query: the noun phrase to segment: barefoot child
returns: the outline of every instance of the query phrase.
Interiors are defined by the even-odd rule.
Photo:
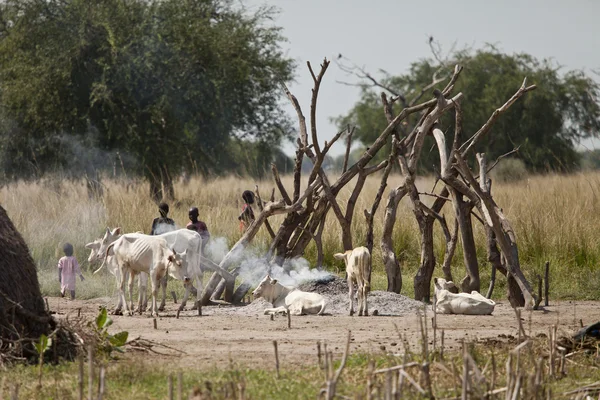
[[[82,282],[85,280],[82,274],[78,263],[76,259],[73,255],[73,246],[69,243],[65,243],[63,250],[65,255],[58,261],[59,281],[61,284],[61,297],[65,296],[67,289],[70,292],[71,300],[75,300],[76,276],[79,275]]]

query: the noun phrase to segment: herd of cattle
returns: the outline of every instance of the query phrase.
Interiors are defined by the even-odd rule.
[[[88,261],[102,260],[102,265],[93,273],[96,274],[106,265],[110,273],[115,276],[119,293],[119,301],[114,313],[120,313],[123,307],[129,315],[133,315],[133,287],[135,277],[139,275],[139,287],[138,310],[140,314],[147,306],[147,282],[150,277],[152,293],[151,315],[155,316],[165,308],[167,274],[183,282],[185,292],[179,310],[183,310],[190,294],[195,291],[198,300],[202,291],[203,274],[202,263],[202,238],[196,231],[181,229],[154,236],[137,233],[121,234],[121,228],[107,229],[103,237],[85,245],[91,252]],[[293,287],[284,286],[267,274],[253,292],[254,298],[263,298],[274,306],[265,310],[264,314],[288,313],[292,315],[313,314],[323,315],[327,305],[327,299],[320,294],[301,291]],[[354,315],[354,285],[357,286],[358,316],[368,316],[367,296],[370,290],[371,258],[367,247],[359,247],[342,253],[336,253],[334,257],[345,262],[349,293],[349,316]],[[468,293],[453,293],[456,289],[454,283],[437,277],[434,281],[436,299],[434,306],[439,313],[490,315],[494,309],[495,303],[476,292]],[[159,287],[162,287],[162,300],[160,306],[156,306]],[[126,298],[126,282],[128,281],[129,303]],[[197,288],[191,282],[195,281]]]

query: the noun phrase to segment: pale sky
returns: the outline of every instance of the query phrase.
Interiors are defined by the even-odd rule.
[[[288,56],[297,61],[296,81],[290,85],[291,92],[298,98],[308,123],[312,80],[305,63],[310,61],[316,74],[323,57],[332,60],[340,53],[376,76],[379,68],[394,74],[405,73],[411,62],[431,56],[428,41],[430,35],[447,50],[456,42],[459,48],[467,46],[477,49],[488,43],[494,44],[502,51],[510,54],[524,52],[540,59],[548,58],[567,69],[583,69],[600,81],[600,76],[592,74],[592,70],[600,71],[600,0],[504,0],[500,1],[472,0],[438,1],[367,0],[241,0],[251,11],[263,4],[273,5],[280,9],[280,13],[275,19],[274,24],[280,26],[288,40],[284,45]],[[342,71],[332,61],[321,85],[317,113],[317,127],[321,143],[331,138],[338,131],[329,119],[346,113],[359,99],[359,88],[342,85],[336,81],[353,81],[352,77]],[[336,155],[343,153],[343,144],[332,147],[331,154]],[[283,148],[291,155],[294,149],[290,143]],[[290,116],[296,120],[293,108],[288,106]],[[586,146],[592,149],[595,144],[588,142]],[[600,140],[594,146],[600,148]],[[544,82],[530,82],[540,85]]]

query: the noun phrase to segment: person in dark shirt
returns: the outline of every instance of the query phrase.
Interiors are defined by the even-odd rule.
[[[168,217],[169,209],[168,204],[164,203],[160,203],[158,207],[159,209],[160,217],[158,217],[153,220],[150,235],[156,235],[175,230],[175,223],[172,219]]]
[[[244,205],[243,205],[241,214],[237,217],[240,222],[240,232],[243,233],[247,230],[250,225],[254,222],[255,218],[251,205],[254,204],[254,194],[251,190],[247,190],[242,193],[242,198],[244,201]]]
[[[202,238],[203,242],[202,246],[204,250],[206,244],[210,238],[210,234],[207,227],[206,223],[202,221],[198,220],[199,212],[197,207],[193,207],[189,209],[188,215],[190,220],[187,225],[187,229],[193,230],[199,233]]]

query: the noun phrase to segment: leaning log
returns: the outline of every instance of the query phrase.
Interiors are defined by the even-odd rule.
[[[242,302],[245,296],[251,287],[251,284],[245,281],[238,286],[233,295],[232,300],[231,302],[234,304],[238,304]]]

